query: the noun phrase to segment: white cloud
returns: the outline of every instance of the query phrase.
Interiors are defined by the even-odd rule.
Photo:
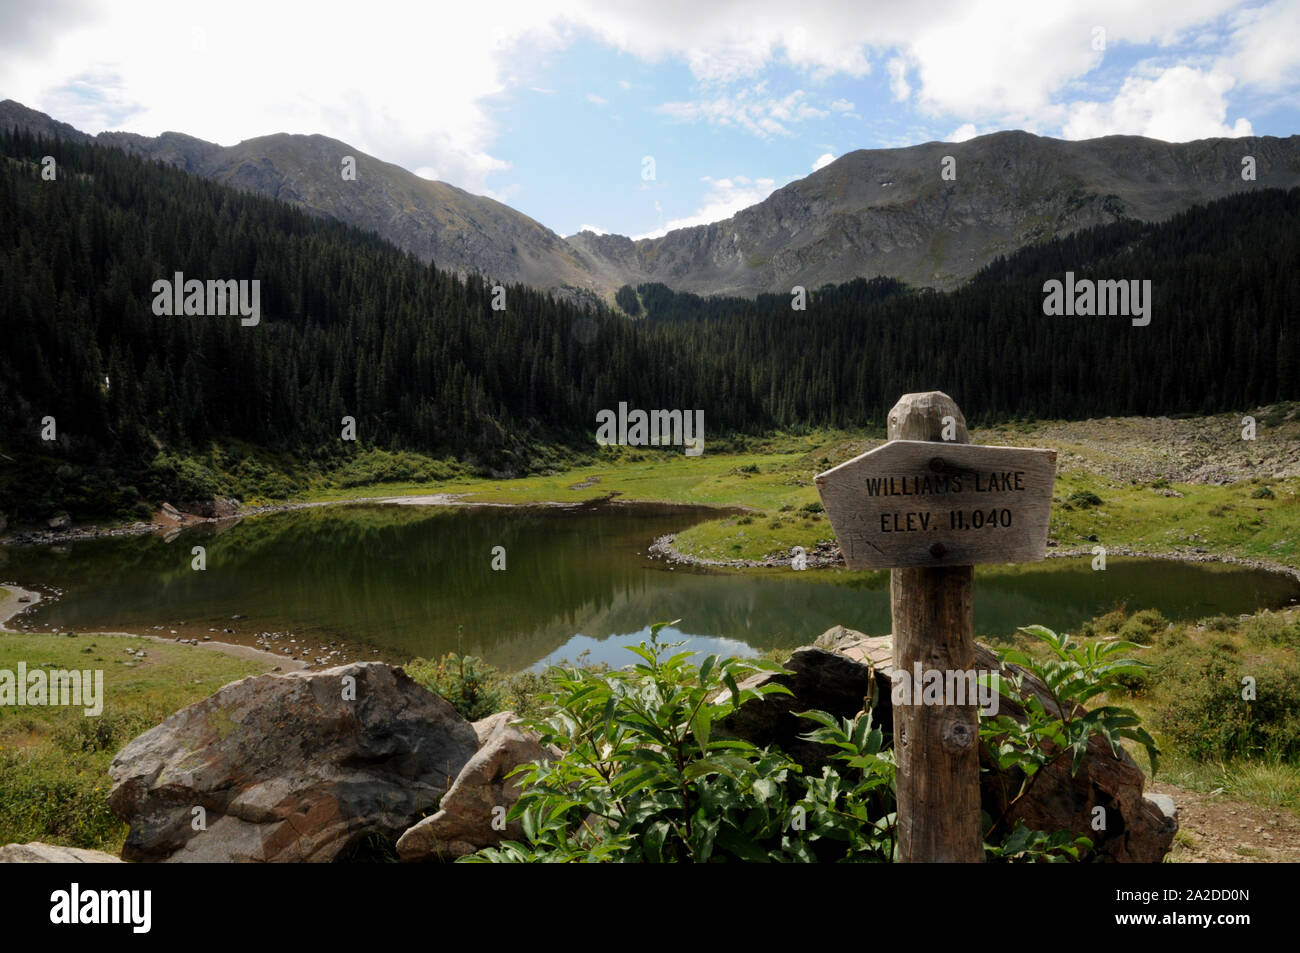
[[[632,85],[629,81],[625,80],[619,80],[618,83],[619,87],[625,91],[630,89]]]
[[[945,141],[957,143],[966,141],[973,138],[978,134],[975,125],[971,123],[964,123],[953,131],[946,137]]]
[[[863,117],[856,111],[856,107],[853,102],[843,99],[837,99],[830,104],[831,111],[837,113],[841,118],[859,120]]]
[[[1118,95],[1109,103],[1085,102],[1071,104],[1063,132],[1066,139],[1080,139],[1115,134],[1141,135],[1168,141],[1183,141],[1214,136],[1238,137],[1252,135],[1252,125],[1246,118],[1237,118],[1232,126],[1226,125],[1227,107],[1224,94],[1235,84],[1233,78],[1222,73],[1178,66],[1162,70],[1149,70],[1150,76],[1130,75]]]
[[[1267,6],[1242,10],[1233,17],[1236,29],[1232,37],[1229,54],[1217,67],[1233,76],[1241,83],[1256,86],[1267,93],[1296,85],[1300,77],[1300,2],[1277,2]]]
[[[789,134],[788,125],[812,119],[824,118],[830,115],[828,111],[810,105],[803,90],[795,90],[781,99],[752,97],[750,89],[742,89],[733,95],[725,95],[706,101],[669,102],[656,107],[655,111],[678,121],[689,122],[703,121],[714,125],[738,127],[762,138],[780,134]],[[753,89],[761,93],[765,83]]]
[[[890,59],[887,65],[890,89],[892,94],[896,100],[901,102],[907,100],[911,92],[911,87],[906,78],[907,63],[901,58],[897,57]]]
[[[885,61],[890,91],[897,101],[911,103],[927,117],[948,117],[984,128],[1017,127],[1058,135],[1067,122],[1083,123],[1077,102],[1102,99],[1096,92],[1080,95],[1082,84],[1107,75],[1094,72],[1117,49],[1139,45],[1196,50],[1199,62],[1173,52],[1170,64],[1210,69],[1203,36],[1221,37],[1232,52],[1214,71],[1263,90],[1300,82],[1300,4],[1293,0],[1271,0],[1257,7],[1243,7],[1240,0],[1092,0],[1087,5],[1045,4],[1040,0],[918,0],[905,6],[854,3],[801,5],[797,28],[790,29],[787,0],[749,0],[701,5],[693,0],[664,0],[654,5],[584,10],[580,20],[589,32],[647,61],[679,56],[713,94],[691,103],[666,103],[662,111],[679,119],[737,126],[764,137],[788,132],[788,123],[742,100],[734,85],[759,78],[767,67],[784,62],[816,79],[834,75],[858,77],[868,74],[873,56]],[[1157,98],[1148,100],[1150,128],[1180,130],[1183,136],[1200,137],[1243,128],[1239,122],[1228,127],[1203,108],[1187,109]],[[1106,29],[1107,52],[1092,49],[1094,26]]]
[[[598,235],[605,235],[610,233],[607,230],[596,225],[587,224],[583,224],[579,226],[578,232],[588,231]]]
[[[717,222],[729,218],[740,210],[762,201],[775,190],[776,184],[773,178],[750,179],[744,176],[716,179],[707,176],[702,179],[709,187],[701,205],[692,215],[672,220],[656,230],[634,237],[635,240],[660,237],[672,230]],[[656,201],[656,210],[662,214],[662,210]]]
[[[586,94],[586,100],[597,105],[607,105],[608,100],[600,96],[590,92]]]
[[[832,114],[858,118],[847,99],[815,107],[800,90],[780,98],[765,91],[764,71],[776,64],[816,80],[870,75],[873,61],[885,64],[891,94],[932,120],[983,128],[1018,127],[1073,136],[1120,130],[1177,139],[1237,133],[1250,127],[1248,118],[1228,114],[1228,93],[1250,92],[1265,103],[1295,92],[1300,77],[1300,1],[1092,0],[1087,4],[1046,4],[1039,0],[914,0],[909,4],[803,3],[793,24],[788,0],[660,0],[653,4],[611,4],[604,0],[477,0],[472,4],[409,5],[390,0],[370,0],[362,14],[350,0],[319,0],[308,18],[290,5],[228,0],[218,18],[205,6],[158,0],[49,0],[0,8],[0,91],[90,132],[120,128],[151,135],[173,128],[224,144],[274,132],[323,133],[390,161],[478,192],[509,165],[493,152],[501,130],[497,117],[502,98],[515,90],[554,94],[526,70],[580,40],[604,43],[649,64],[671,59],[687,65],[702,88],[692,102],[663,104],[662,114],[679,120],[733,126],[765,138],[789,133],[794,124]],[[1115,50],[1151,43],[1171,51],[1160,74],[1134,69],[1113,92],[1082,91],[1082,83],[1111,78],[1095,71]],[[1092,28],[1106,28],[1107,52],[1092,50]],[[429,36],[452,38],[429,57]]]
[[[835,160],[835,156],[828,152],[818,157],[812,165],[812,171],[815,172],[830,164]]]
[[[514,85],[509,52],[523,43],[550,51],[567,42],[554,25],[555,14],[525,0],[491,0],[489,12],[480,5],[398,7],[383,0],[372,0],[363,14],[350,2],[321,0],[307,18],[291,6],[244,0],[230,0],[215,17],[208,8],[158,0],[89,3],[41,26],[44,45],[5,50],[0,57],[0,87],[6,95],[92,133],[117,128],[152,136],[174,129],[226,145],[274,132],[318,133],[341,139],[362,151],[482,193],[490,176],[510,166],[492,152],[499,125],[485,104]],[[456,37],[428,56],[429,36]]]

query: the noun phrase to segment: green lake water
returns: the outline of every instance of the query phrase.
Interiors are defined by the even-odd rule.
[[[0,548],[0,580],[60,590],[57,598],[15,619],[42,628],[147,631],[183,622],[187,634],[233,627],[242,642],[261,631],[292,630],[300,640],[348,640],[398,660],[460,649],[511,671],[588,652],[591,660],[624,664],[633,657],[622,648],[647,636],[649,623],[681,618],[673,635],[701,651],[737,654],[804,644],[837,623],[875,635],[889,632],[888,573],[833,570],[734,572],[675,568],[645,555],[651,540],[714,515],[703,509],[662,506],[609,506],[572,510],[549,507],[435,507],[359,504],[275,513],[217,527],[207,524],[175,535],[104,538],[56,546]],[[1032,622],[1067,631],[1112,607],[1155,608],[1174,620],[1286,606],[1300,598],[1300,583],[1283,575],[1228,566],[1111,557],[1104,572],[1091,570],[1091,557],[976,569],[975,624],[978,637],[999,639]],[[206,547],[207,570],[192,570],[192,546]],[[496,546],[505,548],[506,570],[490,568]]]

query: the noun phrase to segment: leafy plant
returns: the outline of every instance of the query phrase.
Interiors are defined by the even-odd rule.
[[[1062,862],[1077,861],[1082,851],[1090,850],[1093,845],[1090,838],[1065,831],[1048,834],[1042,831],[1028,829],[1018,820],[1002,843],[985,843],[986,858],[991,861],[1020,862]]]
[[[1023,692],[1024,676],[1013,670],[1007,677],[992,675],[1001,693],[1023,710],[1023,721],[1005,713],[982,720],[979,733],[1001,782],[1001,814],[989,823],[986,840],[1003,828],[1013,808],[1027,797],[1046,769],[1068,756],[1071,775],[1076,774],[1083,762],[1091,738],[1101,736],[1118,755],[1122,740],[1136,741],[1146,749],[1154,773],[1159,751],[1152,736],[1141,726],[1139,717],[1128,709],[1106,705],[1087,710],[1082,704],[1104,693],[1124,689],[1124,680],[1141,675],[1147,666],[1125,655],[1139,645],[1118,639],[1079,645],[1068,636],[1037,625],[1019,629],[1043,642],[1050,652],[1041,660],[1015,649],[1005,653],[1003,660],[1037,677],[1045,686],[1051,707],[1037,694]],[[1061,843],[1028,837],[1016,853],[1052,845],[1054,850],[1062,849]],[[1003,851],[1016,835],[1014,827],[1006,836]],[[1011,787],[1016,778],[1020,781],[1013,794]]]
[[[404,666],[405,671],[418,683],[447,700],[464,719],[471,721],[479,720],[502,709],[504,699],[498,685],[499,677],[496,669],[479,658],[451,652],[445,654],[435,661],[417,658]]]
[[[506,842],[462,859],[467,862],[890,861],[895,857],[895,760],[885,732],[873,722],[871,696],[858,716],[842,719],[816,710],[797,713],[813,726],[801,738],[828,747],[830,763],[813,776],[781,751],[726,737],[720,721],[746,702],[789,690],[772,681],[741,689],[750,674],[784,669],[773,661],[706,658],[696,666],[691,652],[674,652],[682,643],[660,643],[661,623],[651,627],[650,639],[633,650],[640,662],[618,672],[556,667],[547,672],[550,689],[535,696],[543,714],[524,723],[561,752],[556,759],[523,765],[514,771],[524,791],[508,816],[521,822],[524,840]],[[1124,739],[1145,745],[1155,765],[1155,744],[1130,711],[1107,705],[1086,712],[1081,704],[1119,686],[1143,667],[1125,655],[1136,644],[1112,639],[1083,647],[1038,625],[1022,630],[1045,642],[1051,653],[1042,661],[1011,651],[1005,659],[1021,669],[997,680],[999,690],[1023,711],[1022,720],[1004,714],[981,722],[981,739],[1003,782],[1001,816],[985,818],[985,854],[991,861],[1076,861],[1094,845],[1087,835],[1031,830],[1007,818],[1049,766],[1068,756],[1072,774],[1082,765],[1090,738],[1103,736],[1116,752]],[[1022,687],[1028,672],[1046,685],[1046,700]]]
[[[630,650],[642,660],[631,669],[608,672],[551,668],[553,692],[542,696],[550,714],[531,723],[544,744],[556,745],[563,754],[553,761],[521,766],[524,791],[510,815],[520,819],[527,843],[506,842],[471,859],[495,861],[708,861],[719,858],[765,860],[791,852],[787,831],[792,814],[787,781],[802,769],[784,754],[716,735],[715,722],[750,699],[789,690],[774,683],[741,690],[738,683],[761,669],[780,670],[775,664],[708,657],[696,669],[688,651],[669,654],[682,643],[660,643],[658,633],[667,623],[652,625],[650,640]]]

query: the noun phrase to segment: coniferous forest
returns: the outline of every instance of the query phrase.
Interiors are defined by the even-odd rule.
[[[1153,225],[1127,221],[1085,231],[1000,258],[957,291],[940,293],[881,278],[808,290],[806,310],[793,310],[791,295],[706,299],[654,285],[620,289],[615,307],[584,308],[520,285],[506,288],[505,310],[495,310],[491,277],[456,275],[422,262],[373,235],[104,147],[0,133],[0,309],[0,449],[10,454],[39,453],[132,476],[158,455],[230,439],[296,455],[338,452],[341,418],[352,416],[360,446],[415,450],[507,470],[527,469],[530,446],[592,447],[597,410],[618,407],[704,409],[708,437],[820,426],[878,426],[900,393],[939,388],[954,397],[973,423],[1011,418],[1227,412],[1300,396],[1300,191],[1263,191],[1226,199]],[[1154,291],[1150,325],[1135,328],[1128,317],[1044,316],[1042,282],[1068,272],[1091,278],[1150,279]],[[261,290],[261,323],[246,328],[237,317],[155,316],[152,283],[177,273],[199,279],[257,279]],[[57,421],[57,442],[40,440],[45,417]],[[56,181],[40,177],[44,156],[56,157]],[[0,499],[0,510],[24,501]]]

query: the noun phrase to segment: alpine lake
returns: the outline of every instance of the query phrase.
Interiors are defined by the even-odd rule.
[[[451,652],[475,655],[508,672],[578,660],[622,666],[635,659],[625,648],[648,637],[650,623],[681,619],[661,635],[700,653],[744,656],[806,644],[835,624],[877,635],[890,631],[889,571],[776,568],[744,571],[677,566],[646,554],[653,539],[719,515],[711,509],[648,504],[583,506],[433,506],[363,503],[290,510],[154,535],[122,535],[54,545],[0,547],[0,579],[43,592],[43,601],[8,623],[38,631],[112,631],[252,644],[315,662],[377,658],[397,662]],[[1109,556],[1102,572],[1086,557],[976,567],[975,636],[998,644],[1014,639],[1017,627],[1035,623],[1066,632],[1113,608],[1155,609],[1174,621],[1284,607],[1300,600],[1300,582],[1282,574],[1221,564]],[[204,546],[206,569],[192,568],[196,546]]]

